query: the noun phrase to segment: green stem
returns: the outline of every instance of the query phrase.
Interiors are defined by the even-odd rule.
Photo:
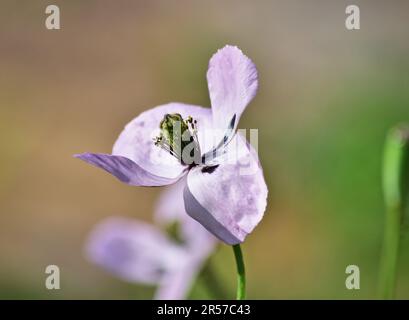
[[[379,277],[379,290],[380,298],[385,299],[393,299],[395,296],[396,278],[400,239],[401,233],[401,226],[403,218],[407,195],[407,161],[409,140],[407,128],[398,128],[391,131],[387,139],[384,152],[383,175],[383,188],[386,211],[384,230],[384,236]]]
[[[233,249],[235,257],[237,268],[237,292],[236,299],[239,300],[244,300],[246,297],[246,284],[245,271],[245,267],[242,253],[241,249],[240,244],[235,244],[237,245],[233,245]]]

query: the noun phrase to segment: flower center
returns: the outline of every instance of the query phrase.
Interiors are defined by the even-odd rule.
[[[184,120],[182,116],[176,112],[172,114],[165,114],[165,115],[159,126],[160,130],[160,134],[154,140],[155,145],[160,147],[176,158],[181,164],[185,165],[194,166],[200,164],[201,158],[201,152],[199,142],[197,136],[197,120],[195,120],[190,116]]]

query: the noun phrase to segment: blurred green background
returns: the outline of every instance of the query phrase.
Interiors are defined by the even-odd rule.
[[[122,184],[108,175],[73,158],[72,154],[85,151],[108,152],[124,125],[143,110],[172,100],[208,106],[209,101],[205,76],[209,57],[226,44],[238,45],[256,64],[259,70],[260,90],[242,118],[240,128],[259,128],[259,151],[269,189],[268,209],[263,220],[243,245],[248,275],[248,297],[256,299],[312,298],[359,299],[376,298],[376,283],[381,246],[384,209],[382,198],[380,173],[384,138],[389,127],[409,120],[409,1],[353,1],[361,9],[361,31],[348,31],[345,27],[345,8],[351,1],[118,1],[25,1],[1,0],[0,8],[0,298],[101,299],[107,298],[122,299],[151,298],[154,289],[125,283],[88,262],[83,255],[83,243],[93,226],[105,217],[115,214],[152,221],[152,209],[161,189],[133,188]],[[235,287],[234,261],[230,247],[222,245],[211,260],[221,281],[233,298]],[[409,298],[409,242],[404,239],[399,265],[398,298]],[[45,28],[45,7],[56,3],[61,9],[61,30],[51,31]],[[61,268],[61,290],[46,290],[45,285],[45,266],[55,264]],[[345,268],[351,264],[359,265],[361,274],[360,290],[347,290]],[[200,281],[192,290],[191,298],[209,298]]]

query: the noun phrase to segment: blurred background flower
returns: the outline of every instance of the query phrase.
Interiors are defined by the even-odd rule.
[[[254,61],[260,72],[258,94],[240,121],[240,128],[259,128],[259,153],[269,190],[268,208],[263,220],[243,246],[247,269],[249,298],[374,298],[382,236],[383,210],[380,173],[384,138],[389,127],[409,119],[409,60],[408,28],[409,2],[402,0],[376,2],[368,0],[354,1],[361,8],[361,31],[345,30],[345,8],[349,2],[317,0],[259,1],[136,1],[127,0],[53,1],[61,10],[61,30],[48,31],[44,26],[46,1],[25,2],[6,0],[0,3],[0,126],[1,130],[0,187],[0,298],[151,298],[155,289],[120,281],[84,259],[82,248],[88,233],[95,224],[114,213],[150,222],[156,199],[160,191],[129,187],[96,170],[92,170],[70,156],[80,150],[107,151],[127,121],[148,108],[175,100],[210,106],[205,78],[208,60],[212,53],[226,43],[237,45]],[[234,261],[229,247],[223,245],[211,261],[228,292],[235,293]],[[403,239],[397,298],[409,298],[409,242]],[[351,264],[359,265],[361,272],[361,290],[351,291],[345,289],[345,267]],[[44,286],[46,265],[57,264],[61,270],[61,289],[48,291]],[[210,297],[200,280],[192,289],[191,298]]]
[[[155,295],[155,299],[185,299],[202,268],[205,261],[215,248],[216,240],[206,229],[187,215],[184,209],[183,198],[184,180],[168,188],[161,197],[155,215],[156,222],[162,226],[163,230],[150,224],[134,219],[115,217],[108,218],[98,224],[92,232],[86,245],[86,253],[90,260],[111,272],[126,281],[157,286]]]

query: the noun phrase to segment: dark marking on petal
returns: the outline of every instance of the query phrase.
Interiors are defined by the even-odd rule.
[[[215,165],[211,166],[207,166],[202,168],[201,171],[203,173],[207,173],[211,174],[212,173],[216,170],[219,165]]]
[[[229,129],[232,130],[234,128],[236,120],[236,114],[234,114],[231,120],[229,125]]]
[[[234,136],[235,132],[234,128],[235,128],[236,119],[236,115],[235,113],[230,121],[230,122],[226,132],[222,139],[216,147],[206,153],[202,156],[202,162],[206,162],[206,159],[209,160],[208,158],[211,154],[213,158],[209,159],[212,160],[219,156],[220,156],[220,149],[225,148],[230,142]]]

